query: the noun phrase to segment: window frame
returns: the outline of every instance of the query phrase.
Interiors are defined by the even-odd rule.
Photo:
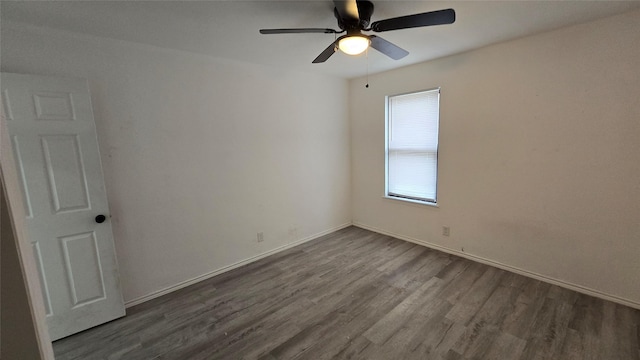
[[[385,96],[385,151],[384,155],[385,161],[385,185],[383,198],[411,203],[435,207],[439,207],[438,200],[439,178],[439,167],[440,127],[440,105],[441,87],[435,87],[426,89],[388,95]],[[436,158],[436,171],[435,194],[435,199],[432,201],[410,197],[409,196],[405,197],[397,195],[390,195],[389,190],[389,145],[390,115],[390,100],[394,97],[422,93],[432,91],[437,91],[438,95],[438,128],[437,135]]]

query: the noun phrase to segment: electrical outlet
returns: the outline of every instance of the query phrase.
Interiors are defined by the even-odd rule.
[[[264,241],[264,236],[263,232],[258,232],[257,235],[257,242],[261,242]]]
[[[443,226],[442,229],[442,235],[445,236],[450,236],[450,227],[447,226]]]

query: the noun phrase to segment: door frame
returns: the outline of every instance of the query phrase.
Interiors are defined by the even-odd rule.
[[[45,311],[35,260],[30,254],[29,246],[30,242],[25,231],[24,216],[24,206],[20,186],[18,181],[19,175],[16,168],[3,106],[0,101],[0,191],[4,192],[4,198],[7,203],[8,213],[11,223],[2,225],[12,227],[14,239],[3,239],[3,241],[15,241],[15,245],[26,291],[31,318],[35,332],[34,336],[39,348],[40,358],[46,360],[54,360],[54,356],[51,342],[47,327]]]

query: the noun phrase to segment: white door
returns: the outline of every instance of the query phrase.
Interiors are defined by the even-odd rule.
[[[27,231],[39,271],[49,330],[52,341],[123,316],[125,312],[120,286],[112,232],[88,87],[85,80],[1,73],[2,99],[17,166],[23,190]]]

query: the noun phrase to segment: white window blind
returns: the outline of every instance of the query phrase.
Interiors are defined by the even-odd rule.
[[[425,91],[388,97],[387,111],[387,196],[403,198],[436,203],[438,146],[439,110],[439,89]]]

